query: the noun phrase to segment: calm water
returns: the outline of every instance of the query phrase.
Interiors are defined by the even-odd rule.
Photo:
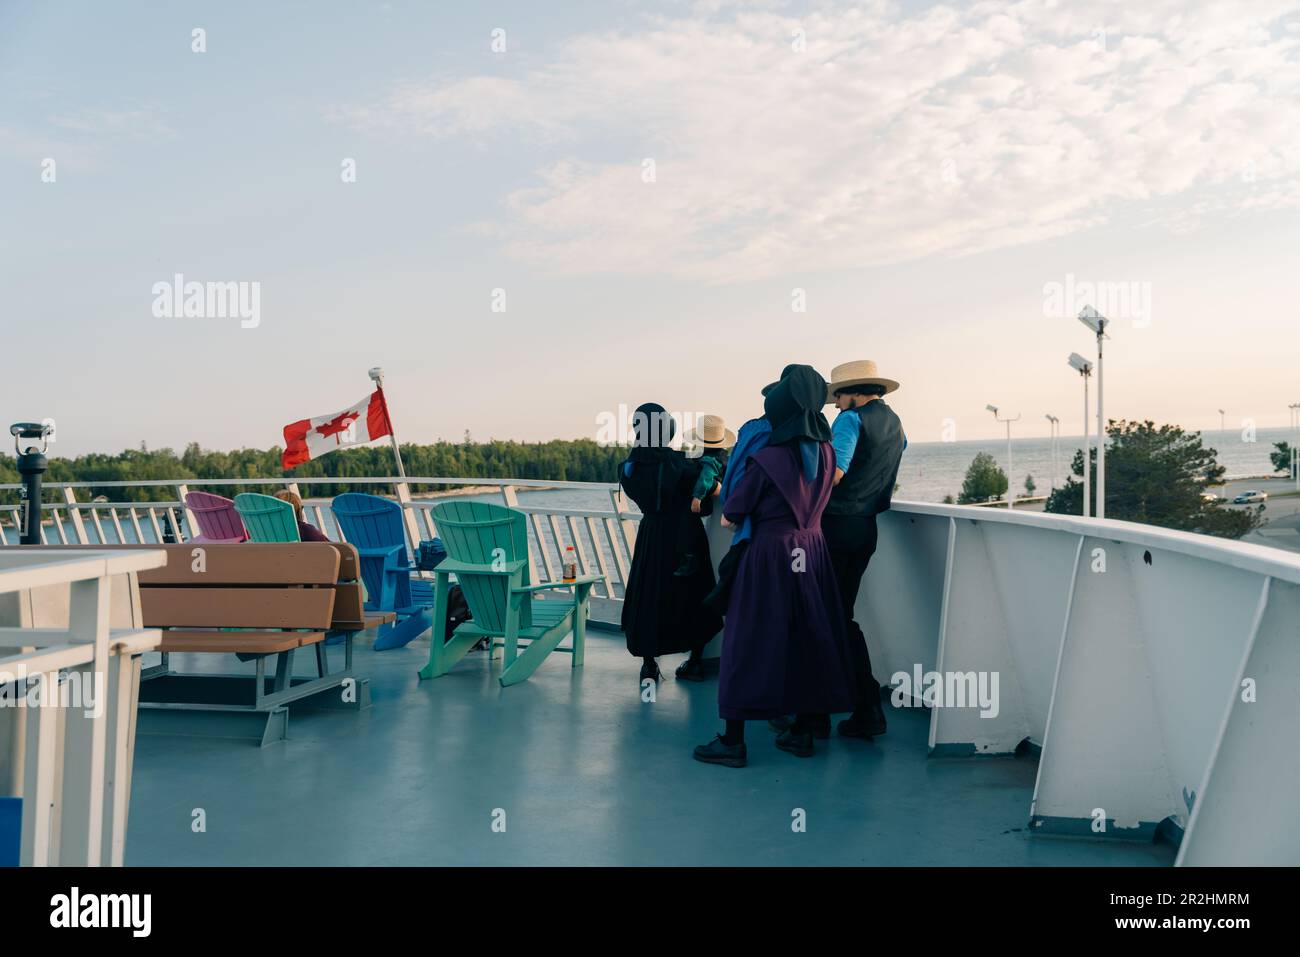
[[[911,443],[904,453],[900,468],[898,499],[926,502],[941,502],[946,494],[957,498],[967,469],[978,452],[987,452],[993,455],[1000,467],[1006,470],[1007,445],[1004,439],[945,443]],[[1269,458],[1275,442],[1288,440],[1288,429],[1270,429],[1257,432],[1255,442],[1244,442],[1240,431],[1207,431],[1202,434],[1204,443],[1215,450],[1229,477],[1266,475],[1274,473]],[[1025,477],[1032,475],[1039,495],[1046,494],[1053,482],[1052,443],[1049,438],[1012,439],[1012,485],[1023,496]],[[557,490],[541,492],[520,492],[520,505],[547,505],[558,508],[609,508],[606,494],[572,490]],[[1082,437],[1061,436],[1057,442],[1056,483],[1064,482],[1074,452],[1082,447]],[[484,496],[485,500],[497,501],[500,497]]]
[[[1007,442],[990,440],[943,443],[912,443],[904,453],[900,469],[898,499],[940,503],[946,495],[957,496],[966,471],[975,455],[982,451],[992,454],[1001,468],[1006,469]],[[1204,443],[1217,451],[1219,462],[1225,466],[1229,477],[1273,474],[1269,458],[1275,442],[1288,440],[1287,429],[1259,430],[1253,442],[1245,442],[1239,430],[1203,432]],[[1026,476],[1033,475],[1039,495],[1047,493],[1053,482],[1052,441],[1046,438],[1012,439],[1012,480],[1017,493],[1023,495]],[[557,489],[542,491],[519,491],[518,498],[521,505],[594,510],[609,510],[609,496],[603,491]],[[1081,446],[1081,437],[1060,437],[1055,472],[1057,484],[1064,480],[1073,452]],[[4,530],[7,540],[17,542],[16,530],[8,525],[7,517]],[[499,502],[500,494],[488,493],[468,498]],[[156,538],[148,524],[142,521],[145,541],[152,542]],[[106,537],[116,540],[111,528]],[[133,533],[128,531],[128,540],[133,540]]]

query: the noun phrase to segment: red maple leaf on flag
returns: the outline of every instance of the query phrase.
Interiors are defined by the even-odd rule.
[[[341,444],[340,434],[346,432],[359,417],[359,412],[353,411],[347,411],[326,422],[319,425],[314,429],[323,437],[336,436],[336,445]]]

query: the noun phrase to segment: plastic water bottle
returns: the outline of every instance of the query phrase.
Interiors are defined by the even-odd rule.
[[[568,545],[565,550],[563,558],[562,569],[562,577],[564,582],[572,582],[576,580],[577,576],[577,563],[576,552],[573,545]]]

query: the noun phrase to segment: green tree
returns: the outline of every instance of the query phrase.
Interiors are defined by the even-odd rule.
[[[957,502],[961,504],[981,503],[1004,496],[1009,488],[1009,483],[1006,475],[1001,469],[992,455],[986,452],[980,452],[974,458],[967,471]]]
[[[1275,451],[1270,453],[1270,459],[1274,467],[1275,471],[1290,474],[1292,467],[1292,449],[1286,441],[1275,443]]]
[[[1027,497],[1032,497],[1034,494],[1037,487],[1032,475],[1027,475],[1025,481],[1024,486]]]
[[[1108,441],[1106,461],[1106,517],[1237,539],[1261,524],[1263,509],[1230,509],[1221,500],[1207,501],[1201,495],[1210,486],[1221,484],[1225,469],[1218,463],[1216,450],[1204,446],[1200,432],[1188,433],[1177,426],[1119,420],[1108,423]],[[1066,514],[1081,514],[1082,506],[1083,453],[1077,449],[1072,462],[1072,476],[1049,496],[1045,511]],[[1096,449],[1090,449],[1090,476],[1094,515],[1096,498]]]

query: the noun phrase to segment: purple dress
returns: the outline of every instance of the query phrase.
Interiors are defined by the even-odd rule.
[[[724,515],[735,524],[750,516],[753,529],[752,541],[740,560],[726,618],[720,670],[719,709],[722,719],[751,720],[791,714],[817,714],[852,711],[857,697],[852,658],[829,554],[819,524],[833,486],[834,456],[830,443],[820,443],[818,476],[811,482],[806,480],[795,445],[771,446],[754,455],[745,474],[723,506]]]

